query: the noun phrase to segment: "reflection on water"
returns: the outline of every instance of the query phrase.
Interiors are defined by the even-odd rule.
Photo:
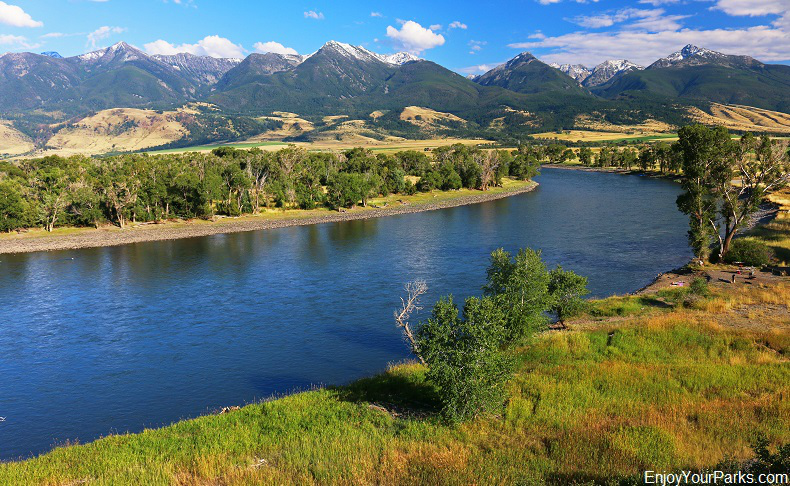
[[[320,384],[338,384],[382,370],[390,362],[408,358],[407,350],[391,320],[404,281],[426,278],[431,288],[428,304],[443,294],[478,295],[484,279],[487,255],[496,248],[542,247],[546,260],[590,277],[590,287],[597,296],[629,291],[648,283],[657,273],[683,264],[691,256],[685,240],[686,220],[674,207],[679,188],[672,183],[629,176],[546,170],[536,192],[484,204],[394,217],[96,249],[0,257],[0,415],[8,418],[0,426],[0,460],[38,453],[66,440],[88,441],[111,432],[137,431],[146,426],[159,426],[227,405],[243,403]]]

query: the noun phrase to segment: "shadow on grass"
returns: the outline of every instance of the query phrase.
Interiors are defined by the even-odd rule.
[[[424,380],[423,372],[404,373],[396,369],[370,378],[362,379],[343,387],[333,387],[329,389],[335,392],[340,400],[357,403],[364,402],[383,407],[394,416],[421,418],[438,414],[441,408],[440,402],[434,388]]]
[[[790,249],[776,246],[773,246],[776,258],[781,261],[785,263],[790,263]]]
[[[665,301],[651,296],[641,296],[639,300],[641,304],[647,307],[662,309],[671,309],[675,307],[671,304]]]

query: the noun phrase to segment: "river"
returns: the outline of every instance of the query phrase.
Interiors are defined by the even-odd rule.
[[[421,278],[429,283],[428,304],[449,292],[459,297],[481,294],[488,254],[499,246],[512,251],[524,246],[542,249],[545,260],[589,277],[592,294],[602,296],[633,291],[649,283],[660,272],[681,266],[692,256],[686,241],[687,220],[674,206],[680,187],[668,181],[613,174],[544,169],[536,191],[483,204],[383,218],[93,249],[0,256],[0,418],[0,461],[40,454],[67,441],[87,442],[111,433],[133,432],[204,414],[224,406],[241,404],[322,384],[341,384],[383,370],[388,363],[408,358],[408,351],[391,319],[405,281]],[[419,317],[428,317],[429,304]]]

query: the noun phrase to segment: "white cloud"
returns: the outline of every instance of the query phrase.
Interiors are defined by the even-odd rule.
[[[161,39],[144,45],[145,50],[150,54],[172,55],[179,53],[187,53],[202,56],[207,56],[219,58],[240,58],[244,57],[245,49],[240,45],[235,44],[228,39],[216,35],[208,36],[194,44],[185,43],[180,45],[175,45]]]
[[[126,28],[118,27],[103,26],[88,34],[87,35],[87,46],[93,49],[97,48],[99,42],[110,37],[111,35],[121,33],[126,31]]]
[[[715,29],[707,30],[685,29],[651,32],[631,30],[623,30],[616,32],[576,32],[552,37],[532,36],[532,41],[512,44],[509,46],[518,49],[549,49],[554,52],[540,57],[548,62],[569,63],[580,63],[588,65],[595,65],[607,59],[627,59],[645,65],[650,64],[658,58],[678,50],[687,44],[693,44],[730,54],[749,55],[763,61],[781,61],[790,60],[790,36],[788,29],[775,26],[756,26],[742,29]]]
[[[323,20],[325,17],[323,13],[311,10],[309,11],[305,11],[304,13],[304,17],[306,18],[318,20]]]
[[[646,30],[652,32],[666,30],[676,30],[681,28],[679,21],[688,17],[681,15],[665,15],[665,9],[643,9],[627,8],[611,13],[606,13],[590,16],[580,16],[570,20],[581,26],[593,29],[607,27],[628,21],[633,21],[626,27],[631,29]]]
[[[718,0],[716,4],[712,9],[722,10],[729,15],[738,16],[751,16],[778,15],[787,14],[790,9],[790,0]]]
[[[482,50],[484,45],[488,44],[487,43],[486,41],[482,41],[470,40],[468,44],[470,48],[469,54],[474,54]]]
[[[469,27],[467,25],[459,21],[453,21],[449,26],[450,29],[458,28],[464,30],[465,30]]]
[[[0,34],[0,45],[20,44],[24,44],[27,40],[25,37],[6,34]]]
[[[444,27],[440,24],[433,24],[428,27],[429,30],[436,32],[437,31],[439,31]],[[406,22],[404,21],[400,21],[400,24],[402,25]]]
[[[375,12],[371,12],[370,16],[373,17],[379,18],[383,18],[384,17],[382,13],[374,11]]]
[[[442,35],[434,33],[432,29],[426,29],[418,23],[413,21],[406,21],[402,26],[400,30],[391,26],[387,26],[386,35],[391,39],[402,49],[411,53],[418,54],[425,50],[440,46],[445,43],[445,39]]]
[[[498,64],[483,64],[471,66],[459,69],[457,70],[461,73],[469,75],[472,74],[482,74],[487,72],[493,69],[499,65],[504,63],[500,63]]]
[[[298,53],[295,49],[286,47],[282,44],[272,41],[266,42],[259,42],[253,45],[256,51],[262,53],[288,54],[293,55],[298,55]]]
[[[21,8],[15,5],[10,5],[0,0],[0,23],[15,27],[42,27],[43,23],[35,20]]]

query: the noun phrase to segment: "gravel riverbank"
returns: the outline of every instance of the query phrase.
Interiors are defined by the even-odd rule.
[[[367,219],[442,209],[496,200],[531,191],[538,187],[537,182],[493,193],[482,193],[434,202],[413,204],[403,204],[391,207],[374,209],[359,209],[342,212],[331,212],[321,216],[284,219],[258,218],[243,218],[237,219],[225,218],[211,222],[190,222],[137,225],[121,230],[117,228],[90,230],[86,230],[71,234],[45,235],[38,236],[22,235],[0,239],[0,254],[23,253],[114,246],[143,242],[180,239],[296,226]]]

